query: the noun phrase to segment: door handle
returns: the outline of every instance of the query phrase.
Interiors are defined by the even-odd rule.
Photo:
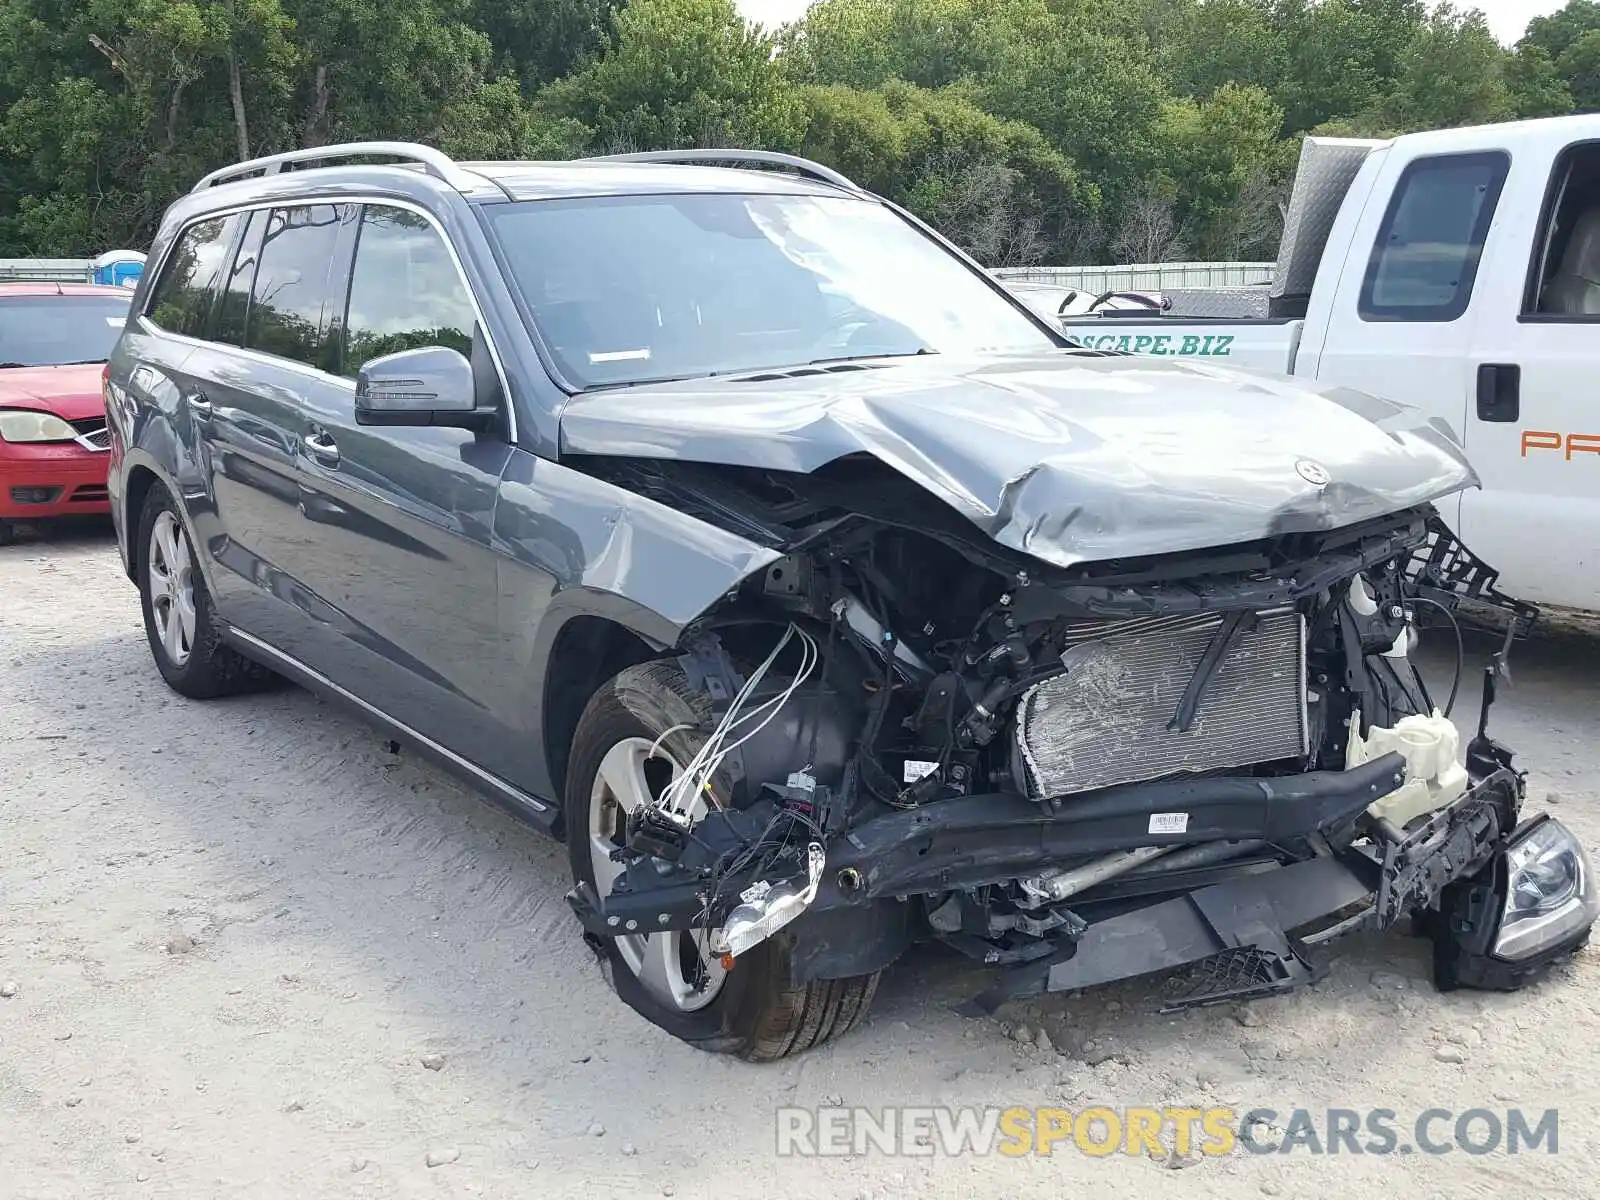
[[[1480,364],[1477,373],[1477,417],[1486,422],[1514,422],[1520,419],[1520,366],[1516,364]]]
[[[314,459],[326,466],[337,466],[340,457],[338,447],[330,435],[324,430],[318,428],[305,435],[302,440],[304,446]]]

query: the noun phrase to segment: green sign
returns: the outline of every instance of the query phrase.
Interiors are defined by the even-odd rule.
[[[1219,334],[1142,334],[1068,335],[1075,344],[1085,349],[1111,350],[1144,355],[1184,357],[1230,357],[1235,335]]]

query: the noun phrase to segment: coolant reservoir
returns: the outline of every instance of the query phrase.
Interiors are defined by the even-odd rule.
[[[1394,727],[1374,727],[1364,739],[1360,735],[1360,710],[1352,714],[1346,768],[1352,768],[1396,751],[1405,758],[1405,781],[1399,788],[1369,805],[1368,812],[1376,818],[1385,818],[1402,828],[1418,817],[1450,803],[1466,791],[1469,780],[1465,769],[1458,761],[1460,734],[1455,724],[1436,709],[1430,716],[1412,715],[1402,718]]]

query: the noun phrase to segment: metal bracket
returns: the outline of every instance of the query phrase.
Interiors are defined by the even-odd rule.
[[[1433,813],[1408,835],[1381,821],[1375,830],[1375,839],[1382,848],[1379,885],[1374,910],[1374,923],[1379,931],[1391,928],[1408,910],[1437,908],[1443,890],[1450,882],[1471,875],[1492,857],[1516,822],[1521,793],[1514,774],[1504,770],[1481,783],[1467,799]]]
[[[1427,597],[1442,605],[1461,619],[1480,626],[1509,627],[1510,636],[1527,636],[1540,615],[1539,607],[1506,595],[1498,589],[1499,572],[1472,553],[1437,515],[1428,519],[1428,541],[1414,553],[1404,569],[1417,595]],[[1496,621],[1484,621],[1481,615],[1487,612],[1495,613]]]

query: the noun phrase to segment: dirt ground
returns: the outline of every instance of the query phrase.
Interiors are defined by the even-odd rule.
[[[412,756],[392,757],[371,728],[297,689],[203,706],[171,695],[150,664],[133,591],[119,573],[108,532],[96,528],[0,550],[0,1166],[5,1197],[631,1197],[1042,1197],[1293,1196],[1380,1188],[1395,1197],[1600,1196],[1593,1169],[1600,1088],[1599,950],[1518,997],[1431,991],[1425,943],[1402,936],[1345,940],[1322,984],[1271,1002],[1162,1017],[1155,985],[1124,986],[1003,1009],[994,1020],[966,1020],[950,1010],[986,977],[942,953],[920,952],[886,978],[869,1021],[847,1039],[788,1063],[754,1068],[669,1041],[612,998],[564,905],[565,854]],[[1557,1155],[1231,1155],[1176,1169],[1145,1157],[1090,1158],[1066,1148],[1049,1157],[794,1159],[775,1156],[775,1105],[1193,1106],[1392,1108],[1403,1130],[1422,1109],[1561,1109]],[[1546,804],[1600,849],[1595,747],[1600,741],[1600,639],[1556,636],[1519,647],[1495,731],[1520,750],[1536,808]],[[1434,642],[1433,677],[1449,666]]]

